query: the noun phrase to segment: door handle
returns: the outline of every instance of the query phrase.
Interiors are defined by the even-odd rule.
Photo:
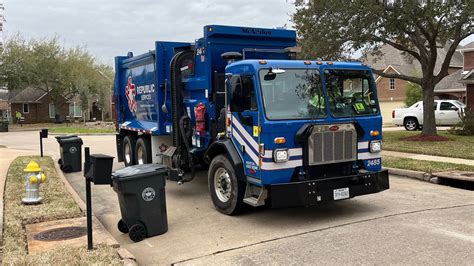
[[[439,114],[446,114],[444,112],[440,112]]]

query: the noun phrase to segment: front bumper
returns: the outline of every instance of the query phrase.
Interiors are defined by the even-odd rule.
[[[334,189],[349,188],[349,198],[369,194],[380,192],[389,188],[388,170],[383,170],[378,172],[367,173],[349,176],[339,177],[317,180],[270,185],[270,195],[272,207],[277,208],[297,206],[307,206],[314,205],[320,202],[334,201]]]

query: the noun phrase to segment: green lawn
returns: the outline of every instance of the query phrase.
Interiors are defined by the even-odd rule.
[[[462,136],[449,134],[448,132],[443,131],[439,131],[438,134],[447,137],[452,141],[432,142],[425,142],[401,140],[401,138],[412,136],[421,133],[419,132],[395,131],[397,132],[383,132],[383,149],[387,150],[412,153],[432,155],[468,159],[474,159],[474,136]]]
[[[387,167],[403,169],[418,171],[429,173],[452,170],[470,171],[474,172],[474,166],[459,164],[455,164],[449,163],[419,160],[404,158],[388,156],[383,156],[383,166]]]
[[[56,171],[51,157],[27,156],[16,158],[10,166],[7,174],[4,198],[4,215],[2,253],[2,265],[47,265],[51,264],[58,265],[118,265],[122,263],[114,248],[106,245],[96,245],[96,249],[92,252],[88,252],[85,244],[81,247],[62,246],[42,253],[33,255],[28,253],[26,239],[25,225],[28,224],[69,218],[82,217],[83,213],[71,196],[65,188],[63,182],[58,175]],[[24,169],[31,160],[35,160],[41,167],[47,178],[45,183],[40,185],[40,195],[44,198],[41,204],[35,205],[26,205],[22,204],[21,200],[25,193]]]
[[[90,133],[115,133],[115,129],[111,128],[106,128],[86,127],[74,127],[70,126],[72,127],[58,127],[50,128],[49,131],[51,133],[64,133],[71,134]]]

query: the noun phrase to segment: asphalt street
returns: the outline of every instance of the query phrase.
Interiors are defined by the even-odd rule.
[[[231,217],[223,215],[214,210],[207,189],[206,173],[200,172],[194,181],[180,186],[173,182],[168,182],[166,190],[169,228],[168,233],[135,243],[115,229],[120,216],[117,197],[110,186],[93,186],[93,212],[117,240],[137,257],[138,264],[190,264],[194,265],[263,264],[460,264],[468,265],[474,261],[474,192],[432,184],[391,175],[391,189],[380,193],[308,208],[270,209],[265,207],[251,210],[239,216]],[[9,148],[39,154],[38,132],[15,132],[11,133],[0,133],[0,144]],[[85,146],[91,147],[91,153],[115,154],[115,136],[83,136]],[[81,197],[85,198],[83,173],[66,174],[69,181]],[[44,141],[45,154],[58,158],[59,148],[53,136]],[[122,168],[123,164],[115,162],[114,169]],[[0,148],[0,157],[5,154]]]

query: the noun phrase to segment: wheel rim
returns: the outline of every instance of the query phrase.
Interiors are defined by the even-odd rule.
[[[144,154],[144,150],[142,146],[138,146],[137,151],[137,163],[141,165],[142,164],[146,163],[145,162],[144,158],[145,158]]]
[[[125,153],[124,155],[126,163],[129,164],[131,163],[131,152],[130,145],[127,143],[125,143],[124,149]]]
[[[229,201],[231,195],[232,187],[230,177],[226,169],[222,168],[218,168],[214,176],[214,183],[215,193],[218,198],[221,202],[225,202]]]
[[[416,128],[416,124],[415,121],[411,120],[408,120],[406,123],[406,127],[411,130],[415,129]]]
[[[136,242],[143,240],[146,235],[146,232],[144,227],[140,225],[136,225],[132,227],[129,234],[132,240]]]

